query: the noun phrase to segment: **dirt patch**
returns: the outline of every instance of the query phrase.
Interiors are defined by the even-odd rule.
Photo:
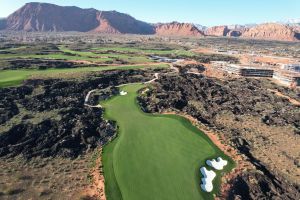
[[[89,181],[88,176],[90,169],[89,165],[92,155],[92,151],[75,159],[59,158],[41,158],[39,157],[33,158],[29,161],[19,157],[8,159],[0,159],[1,172],[0,173],[0,193],[4,193],[0,198],[4,200],[23,199],[71,199],[78,200],[82,197],[78,191],[83,191],[92,184]]]
[[[96,158],[93,159],[95,159],[93,165],[94,165],[89,175],[91,181],[91,185],[84,189],[81,196],[86,197],[88,197],[92,199],[102,200],[106,200],[105,191],[105,183],[103,174],[102,157],[102,148],[95,150],[97,151]]]
[[[191,50],[196,53],[200,53],[211,54],[218,54],[218,52],[212,49],[204,48],[200,48],[196,49]]]
[[[282,93],[276,90],[269,89],[267,90],[275,94],[280,97],[282,97],[288,99],[291,104],[298,106],[300,106],[300,101],[297,100],[286,95],[285,95]]]

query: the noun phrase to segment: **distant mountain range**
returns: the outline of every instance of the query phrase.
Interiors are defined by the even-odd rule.
[[[298,19],[288,19],[280,22],[278,23],[289,24],[300,24],[300,18],[296,18]]]
[[[0,19],[0,30],[15,31],[41,32],[58,31],[56,32],[71,31],[113,34],[134,34],[172,36],[186,36],[201,37],[206,36],[229,37],[237,37],[272,40],[293,41],[300,41],[300,24],[299,26],[300,19],[290,20],[283,23],[269,23],[257,25],[227,25],[223,26],[207,27],[197,24],[173,22],[169,23],[162,23],[152,24],[138,20],[127,14],[120,13],[116,11],[101,11],[94,9],[82,9],[77,7],[71,6],[64,7],[46,3],[28,3],[4,19]]]

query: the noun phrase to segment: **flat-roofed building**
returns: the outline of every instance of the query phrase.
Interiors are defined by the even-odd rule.
[[[289,72],[291,73],[280,71],[276,71],[274,74],[273,78],[278,81],[282,84],[290,86],[300,86],[300,73],[293,73]]]
[[[241,76],[252,77],[268,77],[272,78],[274,73],[274,70],[269,69],[265,69],[249,68],[242,68],[241,71]]]
[[[269,69],[249,66],[243,65],[229,64],[231,65],[226,66],[222,69],[225,69],[223,70],[229,73],[238,75],[248,77],[273,77],[274,71],[273,69]]]
[[[300,63],[296,63],[298,64],[283,64],[281,65],[281,69],[290,71],[299,72],[300,72]]]

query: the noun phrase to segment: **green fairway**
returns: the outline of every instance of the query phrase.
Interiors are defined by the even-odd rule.
[[[75,54],[74,56],[70,55],[66,55],[59,53],[53,53],[45,55],[27,54],[0,54],[0,59],[51,59],[70,60],[79,60],[92,61],[103,62],[108,61],[112,61],[112,59],[110,58],[98,56],[98,57],[77,56]]]
[[[148,68],[167,68],[168,66],[169,65],[161,64],[163,65],[135,66],[115,66],[95,67],[91,67],[71,68],[57,69],[35,70],[36,69],[28,70],[0,70],[0,88],[2,87],[15,86],[21,84],[23,80],[27,79],[28,78],[33,75],[43,75],[43,76],[59,74],[66,73],[87,72],[99,71],[112,70],[120,69],[121,70],[137,69]]]
[[[80,56],[79,59],[81,58],[82,59],[92,61],[112,61],[115,59],[121,59],[127,62],[134,63],[140,63],[153,62],[153,60],[152,60],[147,57],[139,55],[131,55],[116,53],[103,53],[101,52],[97,53],[86,51],[87,52],[75,51],[71,50],[64,47],[61,47],[59,48],[62,52],[74,54],[75,55]],[[138,51],[135,53],[139,53]]]
[[[192,56],[196,54],[193,52],[181,49],[179,50],[173,50],[155,49],[147,49],[128,47],[100,47],[98,48],[94,48],[91,50],[96,50],[99,52],[114,51],[122,53],[142,53],[146,55],[154,55],[152,54],[159,55],[167,55],[172,54],[180,56],[181,55]]]
[[[6,60],[13,59],[45,59],[72,60],[81,60],[95,62],[100,63],[113,62],[119,60],[133,64],[145,63],[154,62],[154,61],[150,59],[146,56],[144,55],[140,55],[138,51],[136,54],[114,53],[100,53],[102,52],[97,53],[86,51],[75,51],[68,49],[64,47],[59,47],[60,52],[45,54],[41,55],[39,54],[19,52],[17,53],[14,51],[23,49],[27,47],[20,47],[18,48],[13,48],[2,50],[0,50],[0,52],[4,50],[13,52],[9,54],[0,54],[0,59]]]
[[[155,115],[143,113],[136,102],[137,95],[137,91],[146,86],[141,84],[132,84],[124,86],[120,89],[129,93],[125,96],[118,96],[101,103],[105,110],[105,118],[116,121],[118,125],[118,137],[106,146],[103,151],[103,159],[106,195],[108,200],[189,200],[212,199],[214,194],[218,192],[218,188],[220,184],[221,173],[219,171],[217,177],[214,181],[215,188],[213,192],[209,194],[201,191],[200,186],[201,178],[199,170],[201,166],[205,166],[206,159],[216,158],[217,156],[221,156],[230,162],[222,173],[231,170],[234,165],[233,161],[217,148],[208,138],[205,134],[200,131],[184,118],[173,115]]]

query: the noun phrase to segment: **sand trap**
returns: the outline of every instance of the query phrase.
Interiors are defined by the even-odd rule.
[[[211,192],[213,189],[213,184],[212,182],[215,177],[216,177],[216,173],[212,171],[207,170],[205,167],[201,167],[200,170],[200,171],[202,174],[204,178],[200,179],[202,180],[201,188],[203,188],[201,189],[207,192]]]
[[[122,92],[121,90],[120,95],[123,96],[127,95],[127,92],[123,91]]]
[[[207,159],[206,164],[212,167],[217,170],[223,170],[223,168],[229,163],[225,160],[224,160],[220,157],[216,158],[218,159],[208,160]]]

